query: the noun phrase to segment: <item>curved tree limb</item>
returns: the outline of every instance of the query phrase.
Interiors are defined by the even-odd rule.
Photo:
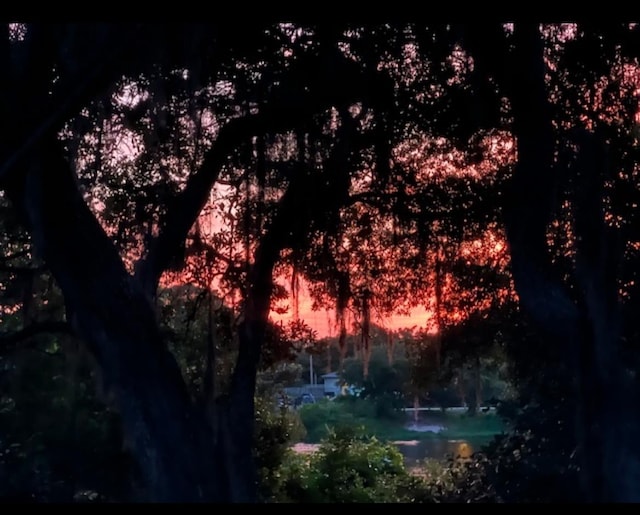
[[[67,322],[61,321],[45,321],[34,323],[17,331],[9,332],[0,332],[0,354],[17,350],[23,342],[31,339],[35,336],[42,334],[56,333],[63,334],[73,334],[71,327]]]
[[[298,65],[285,77],[280,87],[274,89],[257,114],[233,119],[221,128],[218,136],[197,171],[189,178],[183,191],[171,201],[160,224],[159,235],[148,244],[146,254],[137,262],[135,274],[149,297],[153,298],[161,275],[167,268],[209,198],[210,192],[231,152],[254,136],[280,132],[309,124],[312,117],[332,107],[341,107],[370,98],[379,98],[390,84],[376,73],[360,70],[338,53],[330,53],[331,60],[309,58]],[[311,72],[322,88],[310,81],[301,71]]]
[[[34,142],[27,159],[18,159],[11,177],[3,186],[10,200],[22,213],[33,237],[34,247],[46,262],[64,295],[69,323],[75,332],[84,339],[102,372],[103,388],[121,414],[127,445],[135,456],[148,490],[148,498],[157,501],[227,500],[224,481],[218,479],[224,471],[216,464],[208,427],[191,400],[177,363],[163,342],[149,297],[160,275],[198,215],[223,164],[235,145],[254,134],[288,128],[331,106],[343,107],[367,94],[370,79],[359,74],[337,74],[330,67],[321,69],[327,77],[319,90],[305,92],[300,101],[271,98],[259,114],[232,121],[222,129],[216,142],[198,171],[168,209],[160,234],[137,269],[135,281],[128,273],[114,245],[88,207],[79,190],[73,171],[57,138],[58,126],[52,125]],[[232,416],[230,430],[241,439],[241,458],[236,464],[242,471],[250,462],[253,412],[244,411],[252,408],[256,358],[260,352],[271,284],[269,272],[278,256],[277,247],[291,243],[286,228],[293,224],[298,235],[315,211],[307,211],[309,198],[318,192],[314,185],[290,201],[304,212],[304,217],[278,215],[280,220],[269,229],[271,242],[258,253],[254,266],[253,299],[247,303],[245,322],[241,335],[245,343],[234,374],[243,406]],[[14,112],[6,122],[16,126],[18,134],[27,134],[33,129],[32,120],[23,120]],[[47,79],[35,85],[33,102],[44,105],[49,84]],[[250,490],[256,485],[240,484],[232,498],[239,500],[254,500]],[[325,196],[312,205],[314,209],[325,207],[322,202],[338,202],[341,197]]]
[[[58,128],[92,99],[96,92],[111,84],[121,71],[124,53],[130,51],[131,45],[139,35],[139,31],[135,25],[128,30],[116,31],[107,24],[95,24],[92,31],[96,36],[91,61],[73,62],[70,72],[59,77],[51,97],[47,99],[47,106],[29,106],[37,112],[37,118],[29,121],[28,126],[21,128],[22,140],[13,147],[7,155],[3,155],[0,165],[0,183],[14,169],[18,162],[27,156],[47,133]],[[52,37],[56,29],[44,24],[45,30],[38,23],[26,29],[36,32],[38,36],[51,38],[38,47],[30,48],[26,52],[41,52],[44,47],[51,54],[46,56],[53,61],[47,63],[42,56],[27,55],[24,62],[29,63],[29,74],[34,72],[33,66],[40,66],[38,73],[53,73],[47,65],[51,66],[62,57],[55,54],[56,49],[62,55],[70,49],[62,47],[57,49],[53,46],[55,42]],[[11,45],[6,41],[7,47],[2,56],[5,61],[2,67],[6,73],[2,90],[6,93],[13,93],[24,84],[33,80],[33,76],[22,77],[26,70],[14,70],[11,61]],[[19,110],[35,100],[31,97],[18,103],[14,95],[12,108]],[[17,76],[11,74],[15,71]]]
[[[279,202],[278,210],[258,245],[249,274],[249,288],[244,303],[243,318],[238,328],[240,343],[238,359],[232,375],[230,395],[226,403],[218,408],[220,438],[231,471],[252,468],[251,444],[253,436],[254,399],[256,375],[269,314],[273,281],[273,271],[282,250],[297,245],[315,221],[338,209],[347,198],[350,181],[348,155],[354,129],[353,122],[343,110],[341,127],[337,131],[338,140],[321,172],[308,172],[297,174]],[[233,488],[231,502],[255,498],[255,477],[245,477],[243,481],[237,481]]]

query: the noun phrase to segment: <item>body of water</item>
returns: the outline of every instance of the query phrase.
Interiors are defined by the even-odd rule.
[[[434,437],[428,439],[400,441],[393,442],[404,456],[406,468],[414,468],[420,465],[427,458],[442,460],[453,458],[469,458],[475,452],[479,451],[482,446],[490,441],[492,437],[480,437],[472,439],[456,439],[448,438],[439,435],[446,427],[447,422],[445,416],[438,410],[430,410],[417,413],[407,413],[409,419],[405,426],[408,429],[421,433],[427,432],[434,433]],[[453,408],[449,411],[457,411],[466,410],[466,408]]]
[[[493,436],[487,436],[470,439],[458,439],[448,438],[440,434],[446,427],[447,421],[445,415],[439,410],[422,411],[407,413],[408,419],[404,427],[415,432],[417,436],[424,432],[434,433],[431,437],[424,439],[415,439],[393,442],[404,457],[405,466],[409,469],[419,468],[423,463],[425,459],[447,460],[453,458],[469,458],[474,452],[478,452],[482,446],[491,440]],[[302,453],[313,453],[318,449],[319,444],[298,443],[294,447],[294,451]],[[453,408],[449,411],[460,411],[467,408]]]

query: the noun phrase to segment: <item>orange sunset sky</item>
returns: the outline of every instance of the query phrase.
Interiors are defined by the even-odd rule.
[[[311,300],[308,292],[301,280],[298,306],[299,318],[316,331],[319,338],[337,336],[335,317],[335,311],[313,310]],[[372,323],[391,330],[416,327],[421,328],[426,327],[433,317],[432,311],[428,310],[423,306],[417,306],[411,310],[409,315],[402,315],[398,314],[382,319],[372,316]],[[295,313],[290,295],[288,303],[280,303],[290,309],[284,314],[280,314],[272,309],[271,314],[271,319],[276,322],[281,321],[285,323],[294,319]],[[347,329],[349,330],[351,321],[347,318]]]

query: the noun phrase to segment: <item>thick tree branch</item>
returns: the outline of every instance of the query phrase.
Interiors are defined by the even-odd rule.
[[[47,99],[47,106],[42,113],[38,112],[38,118],[31,121],[28,127],[23,127],[21,132],[22,140],[13,147],[8,155],[3,155],[0,167],[0,184],[15,167],[17,163],[31,152],[44,135],[61,126],[63,122],[73,116],[92,99],[96,92],[112,84],[122,66],[124,52],[129,51],[132,43],[138,35],[136,28],[126,31],[110,31],[108,27],[101,26],[94,31],[98,35],[91,61],[75,64],[73,73],[58,78],[52,96]],[[24,88],[24,81],[10,75],[13,68],[6,62],[3,68],[9,74],[5,82],[5,88],[9,89]],[[52,40],[35,50],[44,49],[51,50]],[[33,109],[34,99],[30,97],[23,102]],[[19,110],[23,103],[17,102],[13,108]],[[38,26],[28,27],[29,31],[38,31]],[[44,67],[38,73],[51,72]],[[12,97],[14,101],[22,96],[14,94]],[[32,66],[38,64],[52,64],[54,63],[28,63]],[[48,30],[46,34],[52,34],[53,30]],[[52,50],[63,52],[62,48]],[[25,81],[34,79],[28,76]],[[9,51],[5,58],[10,56]],[[117,33],[117,37],[112,36]]]
[[[26,257],[32,254],[31,247],[26,249],[11,253],[5,256],[0,256],[0,272],[24,275],[32,274],[44,271],[45,267],[44,265],[34,266],[17,266],[8,263],[17,259]]]
[[[0,261],[5,262],[22,257],[24,257],[30,254],[32,252],[29,250],[21,250],[5,256],[0,256]]]
[[[192,404],[178,366],[162,340],[153,309],[137,283],[127,272],[113,244],[89,209],[78,189],[73,173],[54,132],[39,143],[26,169],[17,178],[6,191],[10,199],[26,214],[36,250],[43,258],[63,292],[68,320],[75,333],[84,340],[102,373],[102,388],[121,414],[128,443],[139,464],[150,491],[150,498],[157,500],[199,500],[216,498],[211,483],[212,452],[201,457],[202,450],[211,448],[205,428],[196,422],[198,416]],[[175,441],[183,441],[184,445],[176,446]],[[174,473],[178,466],[180,473]]]
[[[584,130],[575,130],[575,138],[579,151],[576,162],[577,180],[575,196],[576,266],[575,272],[576,282],[580,292],[579,303],[581,314],[581,339],[577,352],[582,397],[581,411],[584,427],[580,429],[586,464],[585,482],[592,499],[628,502],[638,502],[640,498],[636,487],[640,478],[640,459],[638,453],[629,451],[636,448],[637,429],[640,424],[639,416],[627,413],[626,406],[636,404],[640,393],[637,384],[627,373],[628,367],[620,350],[620,307],[618,285],[618,274],[623,248],[616,230],[605,223],[604,182],[608,169],[604,141],[598,133],[592,134]]]
[[[44,271],[45,267],[44,265],[36,267],[27,267],[9,266],[4,263],[0,260],[0,272],[6,273],[21,274],[32,274]]]
[[[32,324],[20,330],[11,332],[0,332],[0,353],[10,352],[22,347],[20,344],[38,335],[50,333],[68,334],[73,334],[71,327],[67,322],[61,321],[44,321]]]
[[[518,161],[505,195],[504,216],[511,256],[512,272],[520,300],[525,308],[543,330],[551,331],[561,338],[570,338],[578,316],[577,308],[566,287],[554,268],[548,251],[547,228],[556,205],[556,195],[558,175],[554,162],[555,138],[545,84],[545,65],[543,57],[543,45],[538,23],[517,24],[514,30],[515,50],[512,61],[514,86],[510,92],[514,118],[513,131],[517,141]]]
[[[229,448],[227,459],[230,467],[248,468],[252,466],[251,447],[253,432],[254,399],[256,375],[269,314],[273,281],[273,271],[283,249],[295,247],[303,242],[306,234],[315,222],[331,216],[347,200],[350,181],[348,153],[354,129],[353,121],[342,112],[342,123],[337,135],[338,140],[330,158],[325,164],[322,172],[305,170],[295,176],[279,203],[278,209],[257,247],[254,257],[254,263],[250,270],[248,292],[244,302],[243,318],[239,326],[240,345],[238,358],[232,375],[230,396],[222,419],[221,436],[225,447]],[[252,499],[255,484],[239,484],[234,487],[233,500]]]
[[[233,119],[222,127],[216,140],[197,171],[190,177],[185,188],[168,206],[160,225],[160,235],[149,243],[145,256],[136,264],[136,276],[149,297],[154,297],[160,276],[168,267],[192,226],[208,200],[211,189],[218,179],[222,167],[232,152],[241,144],[248,141],[251,137],[280,132],[309,124],[313,115],[319,114],[332,107],[344,107],[352,103],[382,96],[382,92],[390,88],[390,84],[380,75],[360,70],[336,52],[329,60],[312,58],[294,68],[283,80],[283,84],[272,92],[257,114]],[[320,80],[320,86],[312,81],[306,72]]]

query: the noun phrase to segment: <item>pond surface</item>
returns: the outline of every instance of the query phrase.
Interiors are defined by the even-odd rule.
[[[488,443],[492,438],[487,436],[470,439],[452,439],[439,434],[445,429],[446,421],[444,415],[438,411],[428,412],[412,413],[408,418],[405,428],[415,431],[417,438],[420,438],[420,433],[428,432],[433,434],[428,438],[416,439],[392,442],[404,457],[405,466],[409,469],[415,469],[421,467],[426,458],[441,460],[446,460],[452,458],[469,458],[474,452],[478,452],[484,444]],[[318,448],[320,444],[311,444],[299,443],[294,446],[294,451],[302,453],[314,453]]]
[[[424,440],[417,440],[399,441],[393,442],[404,457],[405,465],[408,469],[419,467],[426,458],[431,458],[441,460],[445,460],[449,458],[468,458],[475,452],[477,452],[487,439],[481,439],[473,442],[469,440],[459,439],[449,439],[442,437],[434,437]],[[295,451],[301,453],[313,453],[318,449],[319,444],[298,443],[294,447]]]
[[[478,437],[471,439],[457,439],[449,438],[439,435],[446,427],[447,422],[444,414],[437,411],[411,413],[404,427],[419,433],[429,432],[434,434],[432,438],[401,441],[393,442],[398,448],[404,457],[406,467],[410,469],[421,465],[424,460],[428,458],[442,460],[453,458],[469,458],[474,452],[478,452],[484,444],[488,443],[492,437]]]

